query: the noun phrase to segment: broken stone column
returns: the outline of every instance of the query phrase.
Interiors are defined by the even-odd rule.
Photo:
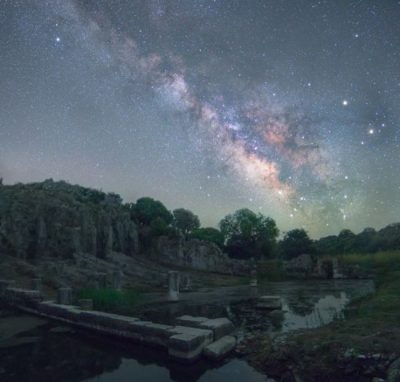
[[[93,310],[93,300],[91,299],[79,299],[78,301],[78,305],[80,309],[85,310]]]
[[[35,278],[31,280],[31,286],[32,290],[38,291],[40,292],[42,288],[42,283],[40,278]]]
[[[68,287],[58,288],[57,304],[67,305],[71,305],[72,303],[72,289]]]
[[[177,271],[169,271],[168,274],[168,288],[169,286],[168,299],[170,301],[178,301],[179,299],[179,272]]]
[[[121,290],[122,284],[122,278],[123,274],[121,270],[116,270],[118,271],[114,271],[112,275],[112,280],[111,284],[113,289],[120,290]]]
[[[250,275],[250,286],[253,287],[257,287],[258,282],[257,277],[257,271],[258,270],[255,269],[251,270]]]

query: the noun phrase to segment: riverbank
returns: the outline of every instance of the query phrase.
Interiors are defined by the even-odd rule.
[[[352,302],[346,311],[346,319],[334,322],[327,326],[311,330],[303,330],[271,337],[267,335],[259,335],[246,339],[237,351],[246,358],[252,366],[279,381],[300,381],[315,382],[323,380],[324,382],[337,381],[379,381],[379,378],[391,382],[400,381],[400,372],[397,368],[400,362],[395,362],[400,356],[400,251],[369,255],[350,255],[342,257],[342,261],[358,266],[369,271],[373,270],[376,276],[376,292],[372,295]],[[397,373],[397,379],[393,376]]]

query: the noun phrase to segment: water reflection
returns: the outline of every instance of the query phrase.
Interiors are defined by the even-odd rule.
[[[174,318],[185,313],[195,316],[217,317],[225,316],[232,320],[237,327],[241,327],[244,332],[258,330],[273,331],[280,330],[284,331],[307,328],[313,328],[327,324],[336,319],[343,318],[343,310],[350,300],[373,292],[373,282],[369,280],[359,280],[355,281],[343,280],[335,281],[286,282],[278,283],[267,283],[255,288],[244,287],[238,288],[228,288],[200,293],[189,293],[183,295],[182,302],[171,304],[154,303],[147,306],[137,313],[145,319],[157,322],[174,324]],[[279,314],[257,309],[257,297],[264,295],[278,295],[282,297],[284,314]]]
[[[288,331],[301,328],[314,328],[325,325],[331,322],[335,319],[342,319],[344,314],[344,309],[350,299],[345,292],[341,292],[339,296],[329,295],[322,297],[315,304],[301,302],[298,304],[294,304],[290,305],[285,301],[283,305],[283,310],[285,310],[284,319],[282,326],[282,331]]]
[[[254,370],[244,361],[232,358],[221,363],[211,364],[204,360],[192,365],[181,365],[170,361],[165,351],[118,342],[59,326],[55,323],[44,320],[33,320],[32,317],[14,314],[8,317],[0,317],[0,382],[34,382],[95,381],[106,382],[139,380],[137,381],[213,382],[266,381],[267,378]],[[287,331],[299,328],[314,328],[328,323],[334,319],[342,317],[345,305],[353,298],[368,294],[374,289],[371,281],[329,281],[327,282],[278,283],[261,285],[257,290],[250,288],[222,288],[184,295],[181,302],[173,304],[152,304],[138,313],[143,318],[166,323],[172,323],[175,317],[181,314],[191,314],[211,317],[226,316],[232,319],[242,332],[258,330],[275,331]],[[255,298],[259,295],[282,295],[284,312],[272,313],[256,309]],[[21,325],[18,330],[5,337],[1,330],[5,328],[16,327],[17,321]],[[157,296],[152,297],[157,302]]]

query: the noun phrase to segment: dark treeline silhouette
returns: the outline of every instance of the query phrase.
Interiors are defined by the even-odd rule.
[[[171,211],[161,202],[149,197],[140,198],[134,203],[124,203],[119,195],[100,191],[49,179],[41,183],[19,184],[10,186],[0,183],[0,251],[15,254],[20,257],[34,257],[38,254],[53,253],[62,256],[78,251],[91,252],[102,258],[112,251],[128,252],[132,254],[151,250],[160,236],[167,236],[172,239],[199,239],[214,243],[230,256],[238,259],[261,258],[275,258],[290,259],[304,253],[316,255],[332,255],[356,252],[361,253],[400,249],[400,223],[391,224],[378,231],[368,227],[357,235],[346,229],[337,234],[312,241],[304,229],[296,229],[286,232],[279,241],[279,228],[273,219],[244,208],[227,215],[219,222],[218,227],[202,227],[199,218],[188,209],[180,208]]]

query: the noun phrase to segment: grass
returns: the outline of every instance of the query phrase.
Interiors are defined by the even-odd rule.
[[[78,299],[92,299],[94,309],[96,310],[113,313],[122,314],[130,314],[141,300],[142,296],[138,291],[132,289],[128,290],[120,291],[114,289],[106,288],[97,289],[93,288],[86,288],[80,290],[78,293]]]
[[[371,271],[379,277],[385,274],[390,273],[396,270],[400,270],[400,251],[385,251],[372,254],[350,254],[341,256],[339,259],[343,264],[353,266],[358,266],[367,271]]]
[[[323,375],[325,381],[338,380],[343,380],[338,376],[341,371],[337,366],[346,351],[350,351],[354,354],[382,354],[400,356],[400,251],[389,251],[373,254],[354,254],[344,255],[339,259],[344,265],[357,266],[366,271],[375,275],[376,285],[376,292],[351,303],[345,320],[339,320],[320,328],[292,333],[288,338],[286,344],[281,348],[272,347],[271,342],[268,338],[261,336],[255,340],[256,344],[249,344],[255,353],[250,358],[251,363],[259,369],[264,370],[268,373],[273,368],[279,366],[284,370],[289,362],[294,362],[294,365],[302,365],[305,380],[314,381],[321,380]]]

